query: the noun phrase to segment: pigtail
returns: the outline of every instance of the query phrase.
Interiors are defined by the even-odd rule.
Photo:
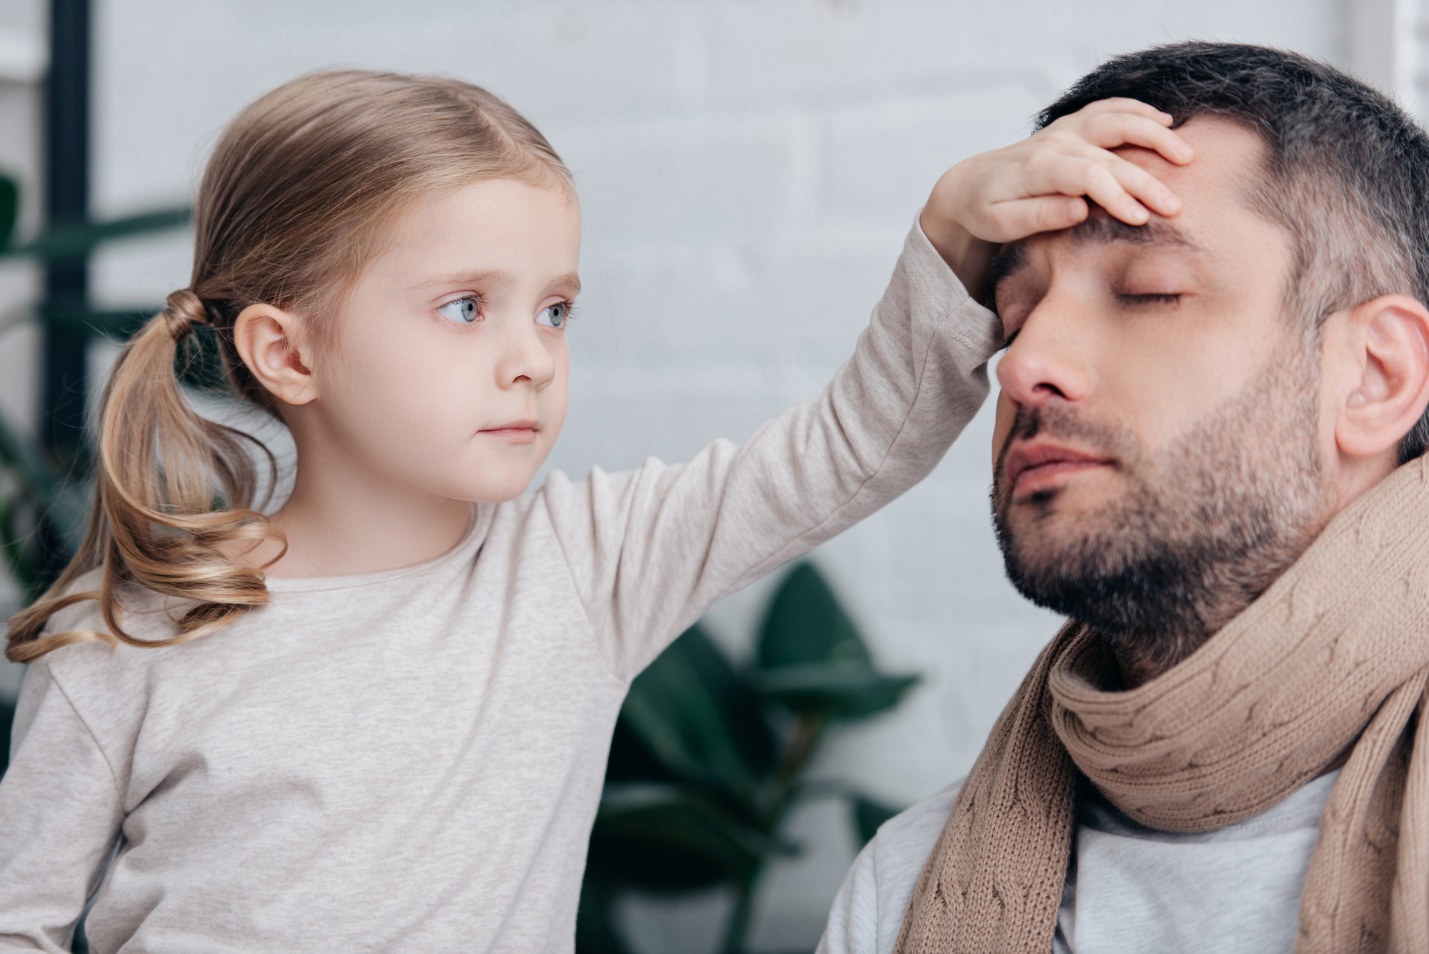
[[[254,450],[267,457],[270,474],[276,471],[272,454],[255,438],[196,413],[184,395],[178,376],[181,362],[197,354],[196,328],[208,326],[208,309],[195,293],[186,289],[170,295],[165,309],[150,319],[122,350],[101,402],[94,509],[84,543],[61,577],[36,603],[10,618],[6,655],[13,662],[29,662],[57,648],[87,638],[152,648],[188,641],[221,628],[246,609],[268,601],[263,572],[234,559],[275,533],[254,507],[258,484]],[[125,631],[119,588],[134,583],[165,597],[179,634],[163,640],[137,639]],[[77,630],[43,633],[48,620],[61,609],[90,600],[97,601],[106,631]],[[99,589],[72,593],[78,578],[100,567]]]

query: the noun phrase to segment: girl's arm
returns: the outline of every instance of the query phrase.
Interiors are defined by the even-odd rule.
[[[0,950],[70,951],[74,929],[90,893],[97,887],[124,819],[118,785],[104,752],[50,670],[47,659],[32,664],[23,685],[13,729],[10,765],[0,784],[0,938]]]
[[[820,395],[767,422],[741,447],[720,439],[682,467],[651,460],[632,473],[608,474],[599,470],[578,483],[555,474],[540,494],[589,617],[619,677],[629,680],[715,600],[802,554],[888,502],[928,474],[979,407],[988,390],[986,362],[1003,342],[997,317],[971,299],[919,227],[913,227],[889,285],[853,355]]]
[[[598,471],[579,483],[555,475],[540,495],[589,617],[619,678],[630,679],[715,600],[811,549],[895,498],[931,471],[981,404],[988,390],[986,363],[1003,342],[1000,320],[971,297],[959,275],[983,293],[982,278],[996,246],[1039,232],[1069,227],[1089,215],[1088,199],[1131,224],[1144,224],[1151,212],[1173,215],[1180,204],[1160,182],[1110,150],[1125,144],[1151,147],[1176,162],[1190,161],[1167,115],[1132,100],[1107,100],[1054,123],[1023,142],[966,160],[940,178],[895,267],[894,274],[852,356],[818,398],[799,405],[763,425],[743,447],[717,440],[686,465],[671,467],[652,460],[633,473],[611,475]]]

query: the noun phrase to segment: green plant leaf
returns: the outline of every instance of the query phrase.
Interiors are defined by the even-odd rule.
[[[169,231],[186,226],[192,218],[192,210],[187,207],[170,207],[112,219],[51,228],[29,242],[0,248],[0,258],[30,257],[53,260],[74,259],[87,255],[98,246],[116,239]]]
[[[727,659],[698,625],[690,628],[634,680],[619,718],[622,725],[664,769],[661,775],[712,787],[751,807],[764,777],[773,769],[776,757],[773,734],[759,710],[759,701],[742,682]],[[613,750],[611,762],[618,765],[632,761],[625,753]]]
[[[4,774],[8,767],[11,736],[15,711],[12,703],[7,700],[0,699],[0,777]]]
[[[651,750],[630,727],[626,719],[620,719],[616,722],[607,763],[606,774],[607,783],[618,782],[643,781],[677,782],[681,777],[655,755]]]
[[[28,543],[28,539],[20,533],[17,520],[18,498],[0,498],[0,549],[3,553],[3,565],[19,588],[21,603],[37,595],[43,588],[42,569]],[[0,606],[0,616],[4,616],[20,607],[14,606]],[[0,737],[0,744],[4,743],[4,739]]]
[[[10,732],[14,727],[14,704],[6,698],[0,698],[0,775],[4,775],[10,766]]]
[[[606,878],[652,891],[677,891],[710,886],[750,877],[767,854],[788,850],[721,805],[675,785],[652,783],[609,783],[606,787],[592,832],[587,877]]]
[[[27,492],[40,496],[48,495],[54,482],[54,476],[33,444],[13,427],[3,413],[0,413],[0,465],[14,472]]]
[[[918,676],[895,676],[881,674],[865,664],[814,664],[785,666],[777,669],[751,671],[747,676],[750,685],[759,694],[778,701],[799,713],[821,714],[829,718],[848,720],[870,716],[895,707],[909,689],[920,680]]]
[[[53,482],[45,503],[45,515],[55,530],[65,549],[66,559],[79,549],[88,528],[94,493],[92,477],[87,476],[82,478],[66,478]]]
[[[854,792],[850,797],[854,829],[860,847],[867,844],[875,835],[879,827],[897,814],[901,810]]]
[[[839,603],[825,579],[811,563],[803,562],[795,565],[780,585],[766,615],[758,641],[757,658],[760,669],[771,670],[783,667],[810,664],[838,664],[872,668],[869,652],[855,625]]]
[[[576,954],[628,954],[629,950],[618,927],[614,909],[617,893],[608,882],[592,877],[585,877],[582,884],[576,922],[575,941]]]
[[[19,215],[20,201],[18,182],[8,175],[0,174],[0,252],[9,248],[13,238]]]
[[[896,705],[918,677],[885,675],[876,671],[864,640],[823,576],[808,562],[795,565],[776,592],[761,630],[757,655],[758,665],[745,676],[754,691],[811,717],[855,719],[881,712]]]

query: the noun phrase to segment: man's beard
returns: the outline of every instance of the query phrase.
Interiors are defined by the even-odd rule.
[[[1186,435],[1152,458],[1123,427],[1085,420],[1064,402],[1020,409],[996,464],[992,501],[997,535],[1010,581],[1029,600],[1095,628],[1116,655],[1124,673],[1140,683],[1182,661],[1259,596],[1300,556],[1324,526],[1319,457],[1316,446],[1318,370],[1292,339],[1247,391],[1223,403]],[[1016,519],[1003,464],[1013,440],[1041,434],[1071,441],[1116,459],[1115,468],[1130,486],[1117,498],[1039,541],[1038,523],[1070,520],[1055,510],[1059,488],[1020,502]]]

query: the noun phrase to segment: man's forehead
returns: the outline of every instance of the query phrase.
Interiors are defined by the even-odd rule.
[[[1196,151],[1196,158],[1186,166],[1176,166],[1148,149],[1127,146],[1116,150],[1120,156],[1157,176],[1182,199],[1185,210],[1173,220],[1154,215],[1146,225],[1136,226],[1120,221],[1093,203],[1089,218],[1071,229],[1037,235],[1004,246],[993,264],[988,287],[995,290],[998,282],[1025,266],[1029,247],[1035,243],[1066,242],[1076,245],[1120,245],[1161,248],[1202,257],[1210,257],[1228,214],[1245,213],[1267,221],[1254,196],[1264,186],[1266,146],[1260,136],[1243,122],[1217,116],[1200,116],[1183,123],[1178,130]]]

